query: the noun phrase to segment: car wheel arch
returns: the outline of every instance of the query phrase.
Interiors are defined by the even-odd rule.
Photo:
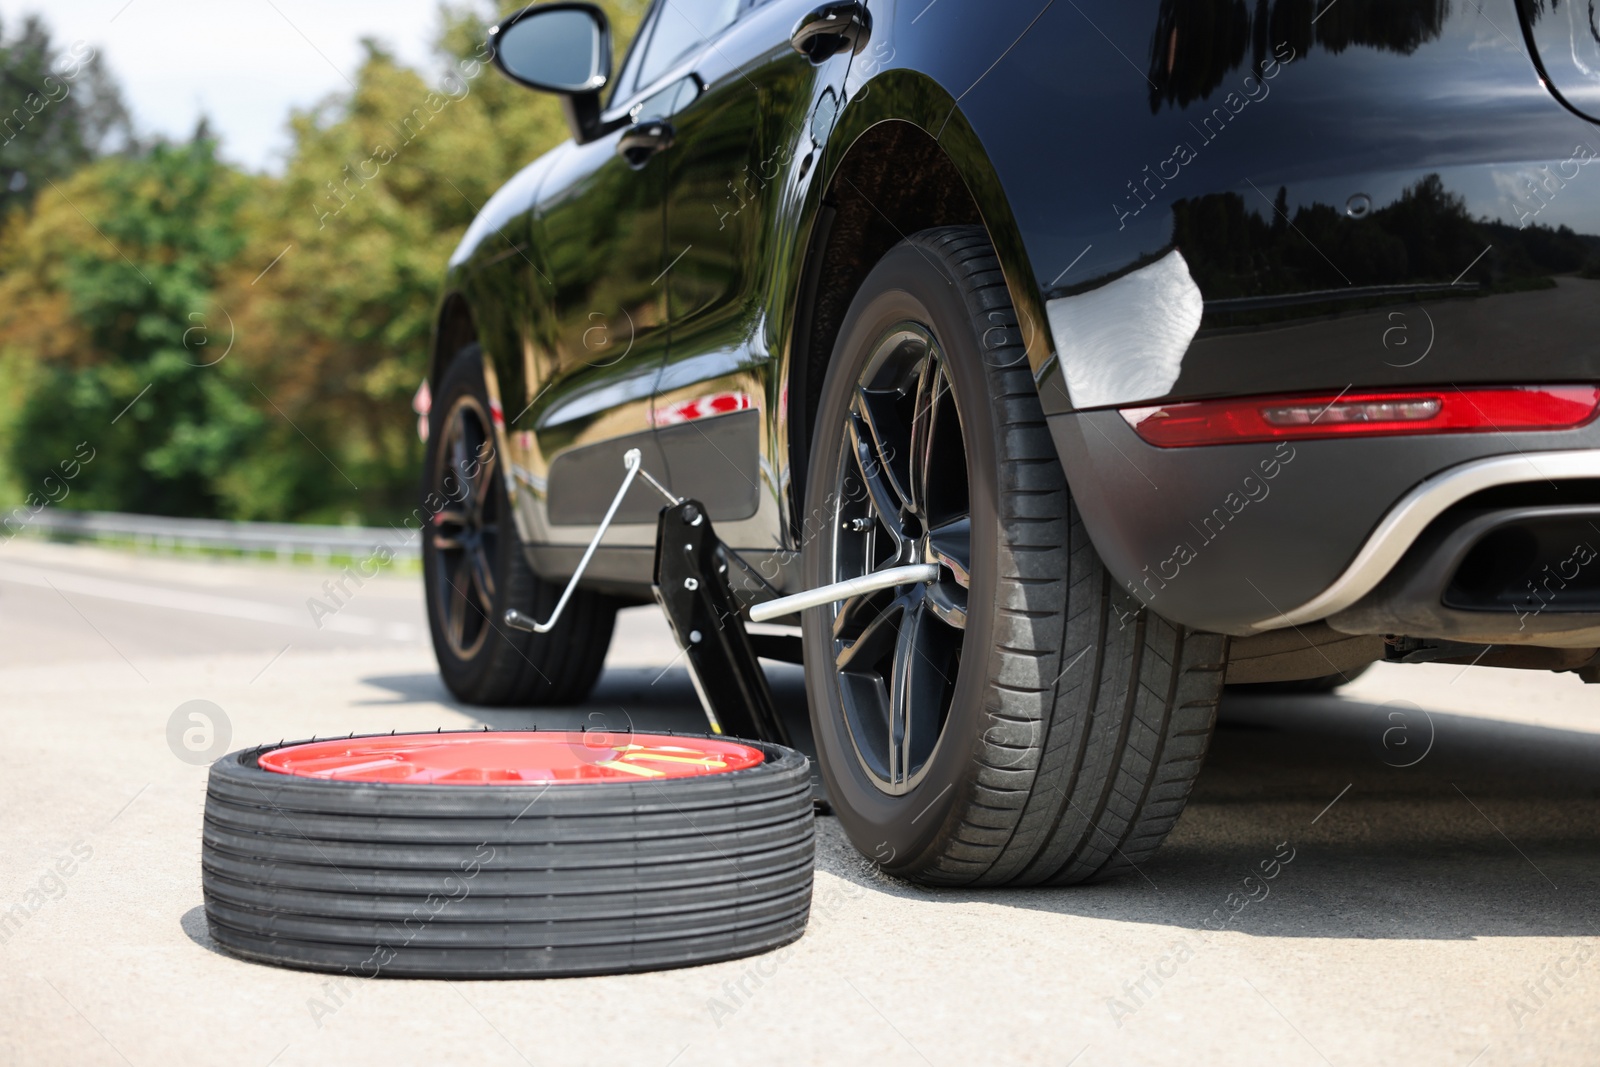
[[[1013,215],[992,165],[954,98],[928,76],[904,69],[887,71],[853,94],[829,136],[824,167],[822,202],[798,277],[796,327],[783,383],[790,468],[790,536],[797,537],[812,428],[822,382],[845,311],[872,267],[905,236],[936,226],[968,224],[984,226],[996,248],[1012,302],[1022,316],[1021,337],[1037,380],[1054,356],[1043,301]],[[1008,344],[1014,339],[997,337],[997,343]]]
[[[436,317],[425,380],[431,389],[436,389],[442,376],[457,353],[467,345],[480,340],[475,317],[464,295],[456,289],[446,293],[442,299]]]
[[[442,299],[437,315],[426,378],[430,391],[437,391],[441,381],[458,354],[469,345],[478,344],[483,362],[485,381],[494,419],[494,430],[497,448],[505,451],[507,429],[503,417],[501,375],[508,365],[502,360],[508,342],[493,331],[479,329],[479,319],[465,293],[458,289],[450,289]]]

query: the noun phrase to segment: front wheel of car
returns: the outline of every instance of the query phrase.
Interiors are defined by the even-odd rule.
[[[573,595],[556,627],[544,635],[507,630],[502,620],[508,607],[547,619],[563,587],[542,579],[529,567],[515,529],[494,432],[481,349],[473,343],[462,349],[447,367],[433,396],[425,461],[422,552],[428,619],[435,653],[445,685],[459,700],[476,705],[559,705],[583,701],[600,673],[614,627],[616,602],[601,594],[580,590]]]
[[[891,250],[864,281],[841,326],[815,420],[806,496],[804,574],[808,588],[907,564],[939,564],[938,580],[860,596],[804,614],[806,679],[820,761],[833,807],[853,844],[890,874],[929,884],[1071,884],[1128,872],[1150,855],[1175,825],[1205,755],[1225,674],[1226,638],[1171,625],[1115,585],[1086,536],[1048,431],[1024,350],[1019,326],[992,246],[981,227],[945,227],[916,234]]]

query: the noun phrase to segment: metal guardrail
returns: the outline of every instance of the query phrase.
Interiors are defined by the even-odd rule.
[[[320,561],[336,556],[365,559],[386,547],[395,559],[415,559],[420,557],[419,531],[401,526],[385,528],[162,517],[127,513],[74,511],[48,507],[29,517],[20,528],[7,524],[3,531],[28,532],[86,540],[128,540],[160,549],[215,549],[271,554],[281,559],[307,554]]]

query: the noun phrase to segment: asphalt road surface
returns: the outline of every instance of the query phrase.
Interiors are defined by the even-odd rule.
[[[311,734],[576,722],[693,729],[702,723],[687,679],[654,608],[626,612],[604,678],[587,706],[544,714],[457,706],[439,685],[426,636],[418,578],[381,577],[343,591],[336,613],[313,625],[307,599],[330,600],[327,571],[176,560],[17,541],[0,552],[0,1064],[29,1064],[590,1064],[692,1067],[699,1064],[1213,1064],[1486,1066],[1600,1062],[1600,690],[1567,677],[1436,666],[1376,668],[1337,697],[1230,697],[1195,798],[1167,846],[1136,875],[1086,889],[931,892],[884,878],[822,817],[812,923],[799,943],[766,957],[642,976],[513,982],[340,981],[231,959],[208,939],[201,907],[199,858],[205,767],[168,744],[168,721],[185,701],[210,700],[223,711],[218,749]],[[797,670],[775,672],[779,700],[803,710]],[[1243,881],[1276,858],[1274,879]]]

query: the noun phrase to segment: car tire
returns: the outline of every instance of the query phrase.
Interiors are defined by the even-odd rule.
[[[616,602],[610,597],[580,589],[574,593],[555,629],[543,635],[508,630],[501,620],[509,607],[546,619],[564,587],[541,579],[529,566],[516,532],[495,438],[481,349],[475,342],[463,348],[445,371],[430,409],[424,483],[422,553],[429,627],[442,678],[450,691],[465,703],[484,706],[548,706],[582,702],[600,674],[614,629]]]
[[[1113,581],[1084,531],[1046,425],[1021,337],[1040,324],[1019,325],[993,247],[982,228],[963,226],[921,231],[890,250],[865,279],[842,324],[820,396],[806,490],[802,560],[805,585],[813,587],[893,564],[942,560],[939,581],[849,600],[802,616],[806,679],[820,765],[833,807],[853,844],[888,873],[929,885],[1070,885],[1129,872],[1152,853],[1176,823],[1205,755],[1225,674],[1226,638],[1178,627],[1147,610]],[[964,515],[967,557],[959,559]]]
[[[361,977],[391,976],[477,978],[550,977],[654,970],[730,959],[776,948],[799,937],[807,923],[812,881],[814,830],[808,760],[782,747],[739,741],[766,757],[754,766],[695,777],[522,784],[402,784],[303,777],[262,768],[260,759],[283,744],[235,752],[212,765],[206,794],[202,855],[204,904],[212,937],[229,952],[252,960]],[[694,744],[728,739],[679,737],[674,742]]]

